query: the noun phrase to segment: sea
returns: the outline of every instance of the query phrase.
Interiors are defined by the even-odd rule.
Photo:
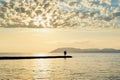
[[[50,59],[29,59],[11,60],[0,60],[0,80],[120,80],[120,53],[69,53],[68,55],[74,56],[71,58],[64,58],[56,59],[58,58]],[[53,55],[51,56],[58,55],[63,55],[63,53],[46,53],[40,54],[42,53],[38,53],[31,56],[36,56],[36,55],[40,56],[44,56]],[[1,54],[0,56],[23,56],[25,55],[13,54],[14,55],[8,54],[10,55]]]

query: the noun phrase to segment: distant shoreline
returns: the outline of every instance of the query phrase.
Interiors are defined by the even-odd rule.
[[[109,48],[99,49],[95,48],[97,49],[92,48],[88,49],[84,49],[74,48],[58,48],[54,50],[49,53],[63,53],[64,49],[65,50],[70,53],[120,53],[120,50],[118,49]]]

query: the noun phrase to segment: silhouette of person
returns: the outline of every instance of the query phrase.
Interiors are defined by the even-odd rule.
[[[64,51],[64,56],[68,55],[67,54],[67,51]]]

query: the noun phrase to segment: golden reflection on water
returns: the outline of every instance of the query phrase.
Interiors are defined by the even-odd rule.
[[[120,54],[84,54],[80,54],[78,55],[74,55],[74,58],[70,59],[36,59],[26,60],[28,59],[22,60],[0,60],[0,80],[120,80],[120,67],[119,69],[120,63],[120,58],[119,60]]]
[[[50,67],[49,66],[50,63],[43,59],[39,59],[38,61],[39,65],[38,67],[39,71],[40,72],[38,72],[41,79],[45,79],[49,77],[50,73],[49,72],[50,68],[49,70]]]

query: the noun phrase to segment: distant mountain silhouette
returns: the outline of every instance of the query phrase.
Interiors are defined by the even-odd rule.
[[[49,53],[63,53],[64,49],[65,50],[70,53],[120,53],[120,50],[111,48],[106,48],[102,49],[94,48],[85,49],[73,48],[58,48],[54,50]]]

